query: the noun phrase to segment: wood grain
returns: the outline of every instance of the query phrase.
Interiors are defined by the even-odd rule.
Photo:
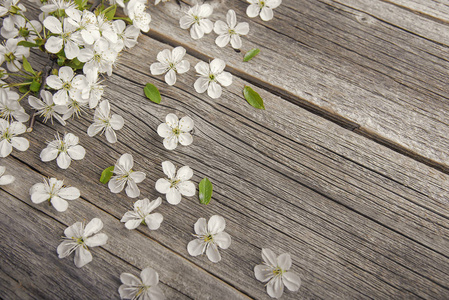
[[[188,164],[194,169],[196,182],[206,175],[214,182],[215,192],[213,203],[206,207],[199,206],[196,199],[185,199],[177,206],[163,205],[160,211],[166,217],[160,230],[151,233],[143,227],[139,231],[193,263],[247,295],[259,299],[267,298],[262,284],[254,279],[253,266],[261,262],[260,251],[261,247],[270,247],[279,253],[288,250],[292,255],[295,269],[305,283],[298,294],[286,294],[284,299],[311,298],[359,298],[371,296],[376,298],[409,297],[439,298],[446,293],[449,271],[448,250],[447,176],[314,115],[263,90],[258,90],[266,102],[267,111],[257,111],[247,106],[240,91],[246,83],[237,77],[218,101],[193,92],[192,87],[195,77],[191,72],[179,77],[175,87],[167,87],[159,77],[148,76],[148,66],[140,63],[146,56],[155,58],[157,51],[170,47],[143,36],[140,47],[122,56],[116,72],[108,81],[109,88],[105,98],[112,102],[114,111],[125,117],[126,127],[118,133],[120,144],[108,145],[103,137],[87,138],[85,131],[90,123],[91,114],[71,123],[68,127],[54,126],[59,132],[70,131],[81,137],[81,144],[90,150],[83,161],[76,162],[65,172],[57,168],[55,162],[43,163],[37,158],[45,140],[50,140],[55,130],[40,123],[29,137],[32,145],[27,153],[14,153],[14,157],[46,176],[65,177],[68,183],[81,188],[84,199],[118,220],[133,202],[123,194],[115,195],[95,180],[103,169],[113,164],[120,155],[126,152],[132,153],[136,163],[135,170],[144,170],[149,178],[140,185],[144,197],[155,199],[154,182],[163,175],[159,164],[168,158],[178,166]],[[194,222],[200,217],[209,217],[214,214],[223,215],[228,222],[227,230],[234,239],[230,249],[222,251],[223,261],[215,266],[204,257],[196,258],[189,257],[185,248],[190,239]],[[192,116],[197,124],[194,145],[170,152],[164,149],[155,129],[168,112]],[[144,98],[142,90],[145,82],[152,82],[158,86],[163,96],[161,105],[153,104]],[[118,239],[128,232],[116,224],[113,232]],[[177,279],[166,284],[178,287],[187,285]],[[136,245],[134,257],[141,257],[143,249]],[[189,55],[188,59],[193,66],[198,60]],[[116,255],[125,258],[128,254],[124,250]],[[26,193],[21,193],[17,198],[26,199]],[[98,213],[93,209],[91,216]]]
[[[210,34],[198,41],[192,40],[187,30],[180,29],[178,22],[187,6],[180,7],[172,1],[151,9],[153,18],[150,36],[173,45],[183,45],[192,54],[201,59],[206,60],[217,57],[225,58],[231,71],[239,76],[271,91],[298,105],[352,129],[359,129],[360,134],[380,140],[391,147],[424,162],[449,172],[448,142],[443,133],[448,131],[447,74],[448,64],[447,43],[440,40],[447,38],[448,27],[382,1],[301,1],[286,0],[275,11],[275,18],[269,22],[263,22],[259,18],[249,19],[244,12],[248,4],[245,0],[229,2],[216,0],[208,2],[214,6],[213,20],[224,19],[227,9],[235,9],[239,21],[250,22],[250,34],[243,38],[243,52],[255,47],[261,48],[261,54],[249,63],[242,63],[243,53],[236,53],[230,47],[220,48],[214,44],[216,34]],[[426,31],[415,33],[403,24],[396,23],[408,21],[408,25],[426,29]]]

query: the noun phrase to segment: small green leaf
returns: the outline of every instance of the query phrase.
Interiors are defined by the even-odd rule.
[[[159,90],[153,84],[149,83],[145,85],[144,92],[147,98],[151,100],[153,102],[159,104],[161,101],[161,96]]]
[[[23,57],[23,66],[25,70],[26,71],[34,75],[36,75],[35,71],[33,69],[28,61],[24,55]]]
[[[249,104],[258,109],[265,109],[262,98],[261,98],[259,94],[252,89],[251,87],[247,86],[245,86],[243,92],[245,98]]]
[[[103,171],[101,175],[100,182],[104,184],[108,183],[111,178],[113,174],[114,166],[110,166],[104,170]]]
[[[20,41],[17,45],[19,46],[30,47],[28,48],[33,47],[37,47],[40,45],[26,41]]]
[[[28,86],[20,86],[19,88],[19,92],[24,94],[25,93],[29,91],[30,87]]]
[[[30,86],[30,90],[33,92],[38,92],[41,86],[41,83],[37,81],[33,80]]]
[[[261,49],[255,48],[251,49],[253,50],[248,51],[245,55],[243,59],[244,62],[247,62],[253,58],[257,55],[259,54],[260,50]]]
[[[108,7],[108,8],[103,11],[103,12],[105,16],[108,20],[112,20],[114,18],[116,11],[117,6],[115,5],[111,6]]]
[[[202,179],[200,183],[199,184],[199,200],[201,204],[205,204],[205,205],[209,204],[213,193],[213,186],[212,184],[207,177],[203,179]]]

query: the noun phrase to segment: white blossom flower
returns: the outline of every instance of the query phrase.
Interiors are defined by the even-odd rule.
[[[217,58],[208,64],[205,62],[198,62],[195,68],[199,76],[194,85],[195,90],[199,93],[207,92],[210,97],[215,99],[220,97],[222,93],[222,88],[220,84],[224,86],[230,86],[232,83],[232,76],[229,72],[225,72],[224,69],[226,65],[224,61]]]
[[[49,0],[45,5],[41,6],[41,10],[45,13],[51,13],[57,11],[72,9],[76,9],[77,6],[73,1],[69,0]]]
[[[87,85],[86,79],[84,75],[76,75],[71,67],[64,66],[59,69],[58,75],[52,75],[48,76],[46,80],[46,84],[53,89],[58,91],[53,95],[53,100],[56,105],[68,105],[70,98],[74,98],[78,100],[81,96],[81,92]]]
[[[105,133],[106,138],[109,143],[113,143],[117,142],[117,138],[116,134],[114,130],[119,130],[123,127],[124,123],[124,118],[116,114],[110,115],[110,105],[108,100],[103,100],[96,109],[94,116],[94,124],[90,125],[87,131],[88,135],[92,137],[101,132],[101,134]]]
[[[101,37],[91,46],[87,46],[81,50],[77,58],[81,62],[85,63],[83,70],[84,74],[88,74],[89,70],[96,69],[102,73],[106,72],[109,76],[112,75],[112,67],[116,60],[118,54],[115,50],[105,38]]]
[[[162,178],[158,179],[155,185],[156,190],[160,193],[166,194],[166,198],[169,203],[173,205],[176,205],[180,203],[182,195],[185,196],[190,197],[195,195],[196,190],[195,186],[193,182],[189,180],[193,175],[193,170],[188,166],[184,166],[179,169],[177,173],[174,164],[169,161],[165,161],[161,163],[164,174],[169,178]]]
[[[89,104],[89,108],[93,109],[94,108],[98,105],[98,103],[102,96],[104,91],[104,86],[98,81],[99,77],[98,74],[98,69],[94,67],[95,68],[89,69],[88,69],[85,75],[86,81],[86,86],[82,91],[82,95],[81,97],[86,100]]]
[[[7,157],[12,151],[13,147],[20,151],[26,151],[29,147],[29,141],[22,137],[17,137],[26,131],[26,126],[21,123],[16,121],[11,123],[3,119],[0,119],[0,157]]]
[[[16,11],[17,7],[20,11],[26,11],[26,9],[24,5],[18,2],[21,0],[2,0],[0,4],[0,17],[2,17],[12,11]]]
[[[249,24],[246,22],[237,23],[236,14],[234,10],[229,10],[226,16],[227,24],[220,20],[216,21],[214,25],[214,32],[219,35],[214,42],[220,47],[225,47],[231,41],[231,46],[235,49],[241,49],[242,43],[240,36],[243,35],[247,35],[249,31]]]
[[[282,2],[282,0],[247,0],[248,3],[250,3],[246,11],[248,17],[252,18],[256,17],[260,14],[261,19],[264,21],[268,21],[272,19],[273,17],[273,9],[277,8]]]
[[[217,215],[213,215],[206,224],[206,218],[199,218],[197,222],[195,223],[194,228],[196,239],[189,242],[187,246],[188,253],[192,256],[197,256],[203,254],[205,251],[209,260],[215,263],[221,260],[221,256],[217,248],[227,249],[231,243],[231,238],[229,234],[224,231],[226,223],[224,218]]]
[[[19,95],[15,92],[6,90],[0,87],[0,117],[9,121],[14,119],[20,122],[26,122],[29,118],[29,116],[17,100],[19,99]]]
[[[119,288],[119,292],[121,299],[144,300],[166,300],[162,290],[157,286],[159,281],[159,277],[157,272],[153,269],[148,267],[148,268],[143,269],[140,275],[141,278],[129,273],[122,273],[120,277],[122,284]]]
[[[2,166],[0,166],[0,186],[5,185],[7,185],[15,181],[15,177],[11,175],[5,175],[6,167]]]
[[[194,124],[193,120],[190,117],[186,116],[182,118],[178,122],[178,118],[175,114],[171,113],[166,116],[166,122],[159,125],[157,131],[160,136],[164,138],[163,143],[164,147],[169,150],[173,150],[177,147],[178,141],[181,145],[188,146],[193,142],[193,138],[189,131],[193,130]]]
[[[126,26],[126,23],[122,20],[115,20],[112,24],[113,27],[118,37],[118,43],[122,43],[123,44],[122,48],[123,50],[123,46],[127,48],[131,48],[135,46],[137,43],[137,39],[140,34],[140,29],[136,27],[133,25]]]
[[[1,29],[1,35],[6,39],[14,38],[18,37],[34,43],[38,33],[42,31],[42,26],[40,22],[36,20],[32,20],[28,22],[26,19],[19,15],[14,15],[3,20],[3,25]]]
[[[88,101],[79,97],[76,98],[78,99],[72,98],[70,98],[67,106],[67,110],[66,113],[64,113],[62,118],[65,120],[69,119],[71,117],[76,117],[74,116],[80,117],[80,115],[84,108],[88,105]]]
[[[147,1],[143,2],[139,0],[130,0],[127,5],[126,10],[126,11],[134,26],[144,32],[148,32],[150,28],[149,24],[151,21],[151,16],[150,14],[146,12],[146,2]]]
[[[213,29],[213,23],[207,18],[212,14],[213,10],[212,6],[208,4],[203,4],[201,5],[197,4],[192,7],[186,12],[186,16],[183,16],[180,20],[180,26],[182,29],[186,29],[190,28],[190,34],[193,39],[200,39],[206,34],[210,33]]]
[[[134,162],[133,161],[133,157],[129,154],[123,154],[118,160],[115,165],[113,170],[114,176],[112,176],[108,184],[109,189],[113,193],[118,193],[122,191],[126,184],[127,184],[125,191],[128,197],[135,198],[140,195],[140,191],[136,184],[143,181],[146,177],[145,173],[138,171],[132,170]]]
[[[36,113],[44,118],[44,124],[50,119],[53,125],[53,118],[54,118],[63,125],[67,125],[65,121],[59,114],[64,114],[68,112],[68,107],[64,105],[56,105],[53,100],[53,95],[48,91],[42,90],[40,94],[42,100],[39,99],[33,96],[28,96],[28,101],[31,107],[33,107],[36,111]]]
[[[65,54],[68,59],[73,59],[78,56],[80,52],[79,43],[79,33],[75,32],[77,28],[68,22],[69,18],[64,18],[63,22],[62,24],[60,20],[53,16],[47,16],[43,22],[44,26],[54,35],[49,37],[45,44],[45,48],[48,52],[53,53],[57,53],[63,48]]]
[[[107,235],[103,233],[98,233],[103,227],[103,222],[97,218],[93,218],[86,226],[81,222],[77,222],[66,228],[64,232],[65,236],[63,241],[57,248],[58,257],[63,258],[69,256],[75,250],[75,255],[74,262],[76,267],[80,268],[92,261],[92,255],[88,247],[95,247],[105,245],[108,239]]]
[[[125,227],[130,230],[137,228],[141,224],[146,225],[151,230],[157,230],[163,220],[162,214],[158,213],[150,213],[156,208],[161,205],[162,200],[159,196],[157,199],[150,202],[146,197],[145,199],[136,201],[134,204],[134,211],[129,211],[125,213],[120,222],[125,222]]]
[[[101,36],[99,28],[97,21],[97,16],[92,12],[88,10],[81,11],[75,8],[70,8],[65,11],[68,16],[68,22],[78,30],[85,44],[92,45]]]
[[[57,165],[63,169],[67,169],[70,165],[72,160],[80,160],[84,158],[85,154],[85,149],[80,145],[78,145],[79,139],[78,137],[71,133],[66,133],[62,140],[59,135],[59,134],[55,136],[56,139],[48,143],[47,147],[41,151],[40,155],[41,161],[46,162],[51,161],[57,158]]]
[[[268,282],[266,285],[269,296],[273,298],[279,298],[283,295],[284,285],[291,291],[298,291],[300,287],[301,283],[300,277],[295,273],[289,271],[291,267],[292,263],[290,255],[286,253],[276,256],[272,250],[268,249],[262,249],[262,256],[264,264],[255,266],[254,270],[256,279],[262,282]]]
[[[97,17],[97,23],[99,31],[102,37],[106,39],[113,44],[116,44],[118,38],[116,33],[113,28],[112,23],[112,22],[105,17],[104,14],[99,14]]]
[[[18,39],[8,39],[5,45],[0,45],[0,65],[6,61],[6,66],[10,72],[18,72],[22,68],[22,64],[19,62],[23,60],[23,57],[28,57],[30,53],[29,48],[17,45],[20,40]]]
[[[47,181],[44,177],[44,183],[37,183],[32,186],[29,192],[33,203],[38,204],[47,201],[59,212],[63,212],[67,210],[68,204],[67,200],[74,200],[80,198],[80,192],[78,188],[72,187],[63,187],[63,180],[58,180],[55,178],[51,178]]]
[[[185,48],[179,46],[170,51],[169,49],[165,49],[159,52],[157,56],[158,62],[151,64],[150,68],[152,75],[160,75],[166,73],[165,77],[165,81],[168,85],[173,86],[176,82],[176,74],[181,74],[187,72],[190,68],[190,64],[187,60],[183,60],[184,55],[185,57],[186,52]]]

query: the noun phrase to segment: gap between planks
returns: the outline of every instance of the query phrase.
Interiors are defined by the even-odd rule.
[[[240,71],[228,65],[225,70],[230,72],[235,76],[247,81],[254,85],[271,93],[320,117],[330,121],[344,128],[384,146],[396,152],[413,159],[437,170],[449,175],[449,167],[432,159],[426,157],[397,143],[392,140],[385,137],[356,123],[333,111],[326,109],[315,104],[288,91],[279,88],[267,82]],[[211,61],[213,58],[191,47],[185,43],[181,42],[151,28],[146,35],[155,40],[173,47],[181,46],[185,48],[188,54],[198,59],[205,61]],[[241,95],[243,98],[243,89]],[[394,24],[389,24],[396,27]],[[400,30],[406,30],[402,28]]]

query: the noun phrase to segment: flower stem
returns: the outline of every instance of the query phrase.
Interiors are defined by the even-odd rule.
[[[44,90],[45,84],[47,78],[50,74],[52,69],[53,69],[55,62],[52,58],[51,62],[51,66],[47,64],[43,73],[42,80],[40,88],[38,92],[39,97],[41,97],[40,95],[42,90]],[[29,124],[27,131],[28,132],[32,132],[34,127],[36,115],[38,115],[37,114],[36,110],[32,115],[30,119]]]
[[[16,101],[19,102],[24,98],[24,97],[30,93],[30,90],[29,90]]]

